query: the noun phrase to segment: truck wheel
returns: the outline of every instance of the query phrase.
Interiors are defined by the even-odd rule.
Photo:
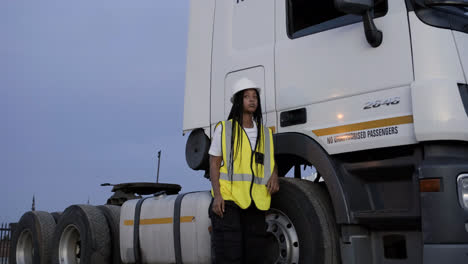
[[[340,262],[338,236],[337,228],[330,200],[324,188],[318,184],[304,180],[288,178],[280,178],[280,191],[272,197],[271,209],[268,211],[266,219],[267,225],[267,230],[271,242],[268,248],[268,263],[303,263],[336,264]]]
[[[120,247],[119,233],[120,223],[120,211],[121,207],[113,205],[102,205],[97,207],[99,208],[106,218],[110,231],[110,237],[112,249],[112,264],[121,264]]]
[[[31,211],[26,213],[22,216],[12,237],[10,253],[10,264],[22,264],[26,263],[41,264],[50,263],[51,255],[51,246],[50,242],[56,225],[54,219],[49,213],[40,211]]]
[[[55,223],[58,223],[60,217],[62,213],[63,212],[52,212],[51,214],[55,221]]]
[[[52,263],[57,264],[77,264],[81,263],[92,264],[103,264],[112,263],[111,254],[111,248],[110,233],[105,216],[98,208],[88,205],[72,205],[63,212],[57,225],[53,237],[53,250]]]

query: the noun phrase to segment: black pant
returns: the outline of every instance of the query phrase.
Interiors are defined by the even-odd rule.
[[[212,241],[214,248],[214,259],[213,263],[220,264],[251,264],[256,264],[265,263],[266,239],[266,234],[265,211],[258,210],[253,202],[250,207],[246,209],[242,209],[231,201],[225,201],[225,211],[222,219],[212,211],[210,205],[209,214],[212,222],[213,232],[213,237]]]

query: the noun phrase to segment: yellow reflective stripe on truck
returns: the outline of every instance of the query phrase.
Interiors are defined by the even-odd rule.
[[[161,218],[141,219],[140,221],[140,225],[144,225],[163,224],[168,224],[173,223],[173,218],[171,217],[167,217],[169,218]],[[195,216],[184,216],[179,218],[181,223],[188,222],[194,222],[195,220]],[[134,225],[134,220],[124,220],[124,225],[126,226],[130,226]]]
[[[413,115],[409,115],[407,116],[403,116],[383,119],[351,124],[333,127],[314,130],[312,132],[318,136],[324,136],[344,133],[361,130],[383,127],[413,123]]]

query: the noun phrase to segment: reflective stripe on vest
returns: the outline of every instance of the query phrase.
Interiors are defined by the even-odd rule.
[[[257,144],[255,151],[263,154],[263,165],[260,163],[256,163],[254,151],[252,150],[249,138],[242,128],[243,143],[241,149],[237,150],[237,139],[234,140],[234,148],[233,153],[239,152],[238,155],[244,155],[236,158],[231,165],[231,154],[230,156],[233,123],[229,120],[221,123],[223,127],[222,133],[223,159],[224,163],[220,170],[220,176],[221,194],[225,200],[232,200],[243,209],[247,208],[251,202],[252,197],[258,209],[263,210],[268,210],[271,202],[271,197],[268,192],[266,186],[271,175],[274,165],[274,161],[272,139],[270,130],[262,125],[261,129],[261,135],[257,135],[263,140]],[[248,144],[245,144],[244,140],[249,140]],[[232,165],[234,169],[230,168]]]

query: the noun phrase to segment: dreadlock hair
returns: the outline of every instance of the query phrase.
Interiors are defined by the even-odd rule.
[[[239,156],[238,153],[242,146],[243,142],[243,135],[242,137],[243,129],[243,116],[244,108],[243,99],[245,90],[238,92],[233,96],[233,104],[229,114],[228,119],[232,119],[231,148],[229,152],[231,164],[228,164],[228,171],[231,170],[231,176],[233,173],[233,168],[234,160]],[[257,137],[256,141],[255,146],[252,146],[255,151],[257,145],[263,141],[263,132],[261,128],[263,122],[260,97],[258,90],[254,89],[256,93],[258,100],[257,108],[253,114],[253,120],[256,124],[257,128]],[[236,153],[233,152],[235,139],[237,139]],[[239,125],[235,125],[236,122]]]

